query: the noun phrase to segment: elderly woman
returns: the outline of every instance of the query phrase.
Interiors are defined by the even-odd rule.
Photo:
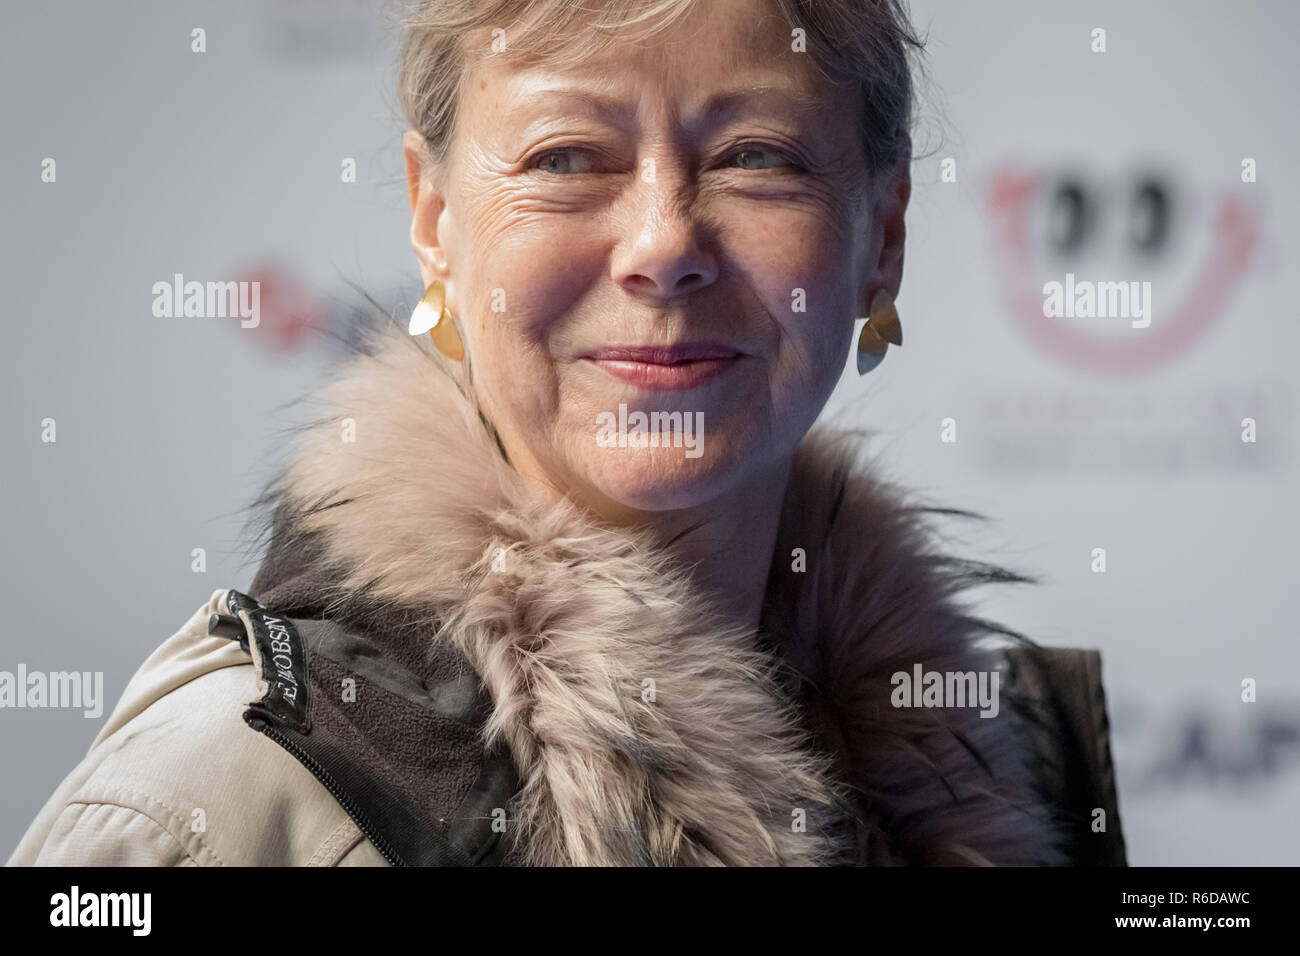
[[[408,321],[378,326],[362,351],[316,396],[323,408],[261,501],[269,548],[246,590],[221,589],[141,667],[85,759],[48,801],[11,863],[680,865],[977,864],[1119,863],[1124,860],[1095,653],[1046,650],[965,612],[956,595],[972,583],[1024,579],[986,564],[937,554],[924,510],[869,469],[848,437],[813,427],[846,363],[868,373],[903,339],[897,313],[910,182],[911,60],[920,47],[899,0],[608,2],[593,11],[569,0],[429,0],[412,11],[402,70],[412,242],[426,293]]]

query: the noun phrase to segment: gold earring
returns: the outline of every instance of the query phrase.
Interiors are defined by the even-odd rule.
[[[882,362],[889,344],[902,345],[901,323],[892,296],[882,288],[876,293],[871,303],[869,318],[862,328],[857,347],[857,367],[860,375],[870,372]]]
[[[459,362],[464,360],[463,343],[451,314],[445,305],[445,285],[436,279],[429,283],[421,300],[414,309],[407,329],[411,335],[420,335],[427,331],[437,350],[450,359]]]

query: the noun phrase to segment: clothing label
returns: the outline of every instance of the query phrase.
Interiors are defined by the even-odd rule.
[[[262,678],[268,685],[267,694],[250,706],[303,733],[310,732],[308,665],[306,645],[292,622],[285,616],[270,611],[246,595],[231,590],[227,598],[228,606],[247,620],[251,627]]]

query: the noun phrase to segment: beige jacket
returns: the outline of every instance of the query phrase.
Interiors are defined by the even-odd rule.
[[[16,848],[6,865],[145,866],[335,866],[388,865],[317,778],[292,756],[263,735],[250,731],[240,715],[260,691],[255,665],[236,642],[207,634],[209,615],[228,612],[222,588],[141,665],[84,758],[53,793]]]

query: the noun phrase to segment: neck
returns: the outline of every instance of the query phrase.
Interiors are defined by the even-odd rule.
[[[665,513],[655,527],[673,552],[695,568],[694,577],[704,593],[711,596],[720,613],[729,620],[755,631],[760,622],[791,464],[786,460],[752,478],[749,482],[708,503],[687,511]]]
[[[599,502],[584,502],[606,522],[613,525],[649,528],[662,546],[687,569],[696,585],[726,622],[756,630],[760,623],[792,460],[788,457],[761,471],[719,497],[691,507],[661,511],[630,510],[599,495]]]

